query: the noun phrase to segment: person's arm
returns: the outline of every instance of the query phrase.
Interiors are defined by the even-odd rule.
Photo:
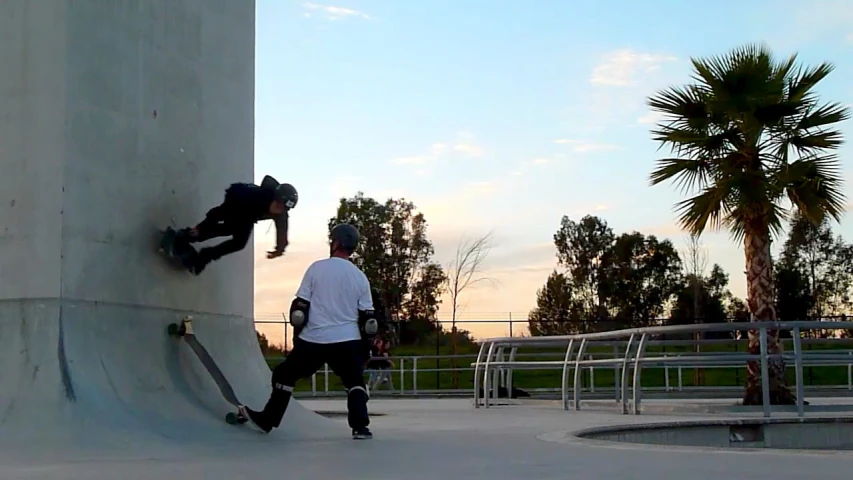
[[[269,252],[269,257],[273,258],[282,254],[288,245],[288,239],[289,217],[287,211],[278,216],[274,220],[276,231],[276,248],[271,252]]]
[[[313,287],[314,279],[314,264],[310,265],[304,275],[301,283],[296,293],[296,296],[308,302],[312,300]]]
[[[360,296],[358,302],[358,310],[370,310],[374,309],[372,296],[371,291],[371,287],[369,281],[365,275],[363,275],[363,283]]]

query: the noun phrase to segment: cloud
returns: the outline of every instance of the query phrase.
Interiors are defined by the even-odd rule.
[[[461,152],[467,155],[474,157],[482,155],[484,151],[484,149],[478,145],[466,143],[461,143],[453,146],[453,151]]]
[[[591,152],[606,151],[621,150],[620,146],[609,144],[603,144],[567,139],[558,139],[553,142],[557,144],[567,144],[572,145],[572,151],[580,153]]]
[[[659,112],[651,111],[645,115],[637,119],[637,123],[640,124],[647,125],[651,124],[655,124],[662,121],[665,117],[665,115]]]
[[[669,55],[642,53],[635,52],[630,49],[623,49],[607,53],[599,64],[593,68],[590,81],[593,85],[623,87],[634,85],[638,83],[642,75],[658,70],[664,63],[677,61],[677,57]]]
[[[312,12],[322,13],[327,19],[333,21],[346,18],[357,18],[370,19],[371,17],[363,12],[343,7],[319,4],[307,2],[302,5],[306,11],[303,16],[308,17],[312,16]]]
[[[457,140],[450,142],[440,142],[430,145],[429,152],[410,156],[395,157],[388,162],[395,165],[413,165],[422,166],[430,164],[442,157],[455,153],[468,157],[478,157],[484,154],[485,149],[474,141],[474,135],[468,132],[464,131],[457,133]]]

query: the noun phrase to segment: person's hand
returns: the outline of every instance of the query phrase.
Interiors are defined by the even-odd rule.
[[[267,251],[267,258],[269,259],[273,259],[282,256],[284,252],[282,251],[277,250]]]

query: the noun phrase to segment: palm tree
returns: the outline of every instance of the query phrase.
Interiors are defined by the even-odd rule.
[[[700,235],[708,228],[729,230],[733,238],[744,245],[747,282],[747,301],[752,321],[775,321],[771,249],[772,236],[780,233],[784,221],[795,208],[814,224],[820,224],[828,215],[838,221],[845,207],[839,160],[832,152],[844,142],[836,124],[847,119],[850,112],[838,103],[819,104],[814,87],[835,68],[827,62],[807,69],[796,65],[796,55],[779,62],[765,46],[747,45],[710,59],[691,59],[695,83],[658,92],[647,101],[653,111],[663,114],[664,119],[652,133],[653,139],[670,148],[676,158],[660,158],[649,179],[653,186],[671,179],[692,196],[675,204],[680,225],[691,234]],[[796,401],[786,385],[784,361],[775,359],[770,364],[771,404],[792,404]],[[744,405],[757,405],[763,402],[758,362],[748,362]],[[782,353],[778,332],[768,332],[769,353]],[[749,331],[749,353],[759,353],[758,331]]]

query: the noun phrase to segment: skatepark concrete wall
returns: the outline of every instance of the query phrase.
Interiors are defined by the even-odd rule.
[[[260,407],[269,391],[269,371],[260,354],[253,325],[253,246],[210,265],[199,278],[169,265],[157,251],[160,228],[192,226],[223,198],[224,190],[231,182],[254,180],[254,1],[223,0],[71,1],[3,0],[0,9],[0,229],[0,439],[65,435],[78,441],[88,431],[103,433],[94,425],[161,436],[186,437],[228,428],[221,418],[229,409],[186,344],[165,335],[167,325],[193,314],[196,333],[244,402]]]

